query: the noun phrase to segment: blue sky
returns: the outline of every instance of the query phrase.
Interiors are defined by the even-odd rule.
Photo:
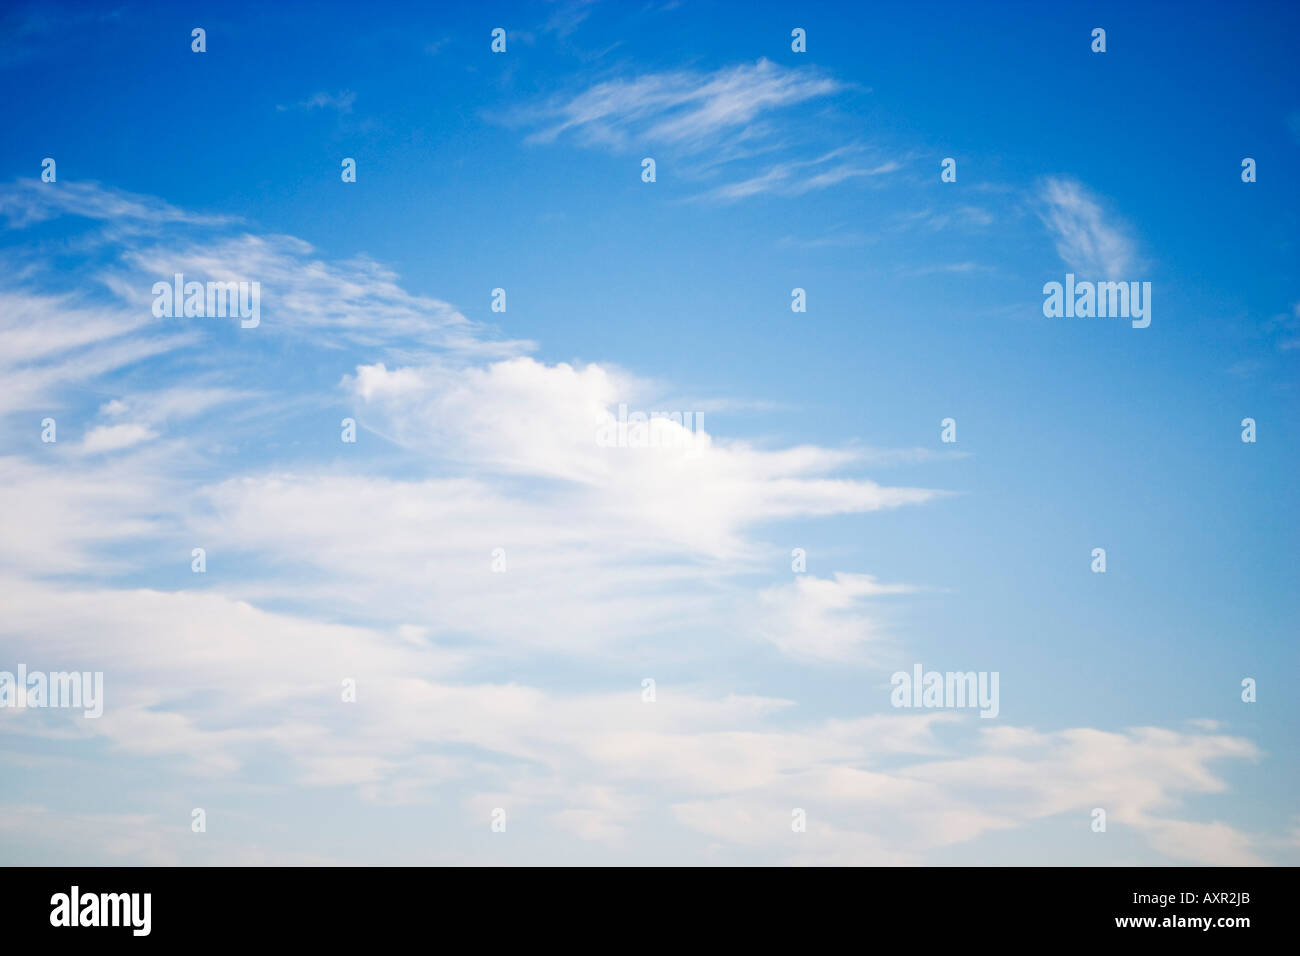
[[[1300,356],[1297,11],[1290,5],[882,5],[540,3],[387,9],[225,4],[13,5],[0,18],[0,75],[17,94],[0,103],[0,472],[0,668],[103,670],[105,715],[0,708],[0,860],[19,863],[1297,863],[1297,705],[1297,361]],[[1000,714],[890,707],[890,674],[914,666],[1000,674]],[[188,279],[259,282],[262,322],[153,316],[151,286],[182,270]],[[1152,320],[1044,317],[1042,287],[1065,278],[1151,282]],[[592,433],[618,407],[703,413],[701,449],[601,448]],[[357,442],[339,441],[343,417],[358,422]]]

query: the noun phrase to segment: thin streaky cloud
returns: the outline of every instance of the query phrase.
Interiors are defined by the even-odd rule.
[[[1136,245],[1126,226],[1103,211],[1102,202],[1077,180],[1056,177],[1046,179],[1041,185],[1039,193],[1041,219],[1054,237],[1058,254],[1069,267],[1081,275],[1109,279],[1126,279],[1137,264]]]
[[[645,74],[631,79],[617,79],[602,81],[575,95],[559,95],[515,112],[509,119],[514,125],[539,127],[525,139],[531,143],[552,143],[569,134],[585,145],[604,146],[621,150],[648,144],[673,148],[687,154],[707,151],[724,136],[742,135],[747,127],[781,109],[833,94],[843,87],[833,79],[808,70],[785,67],[763,58],[756,63],[723,68],[707,73],[685,70]]]
[[[19,179],[0,189],[0,215],[6,219],[9,228],[21,228],[63,215],[68,215],[115,222],[136,222],[153,225],[180,223],[196,225],[219,225],[239,221],[233,217],[222,215],[207,215],[184,211],[161,200],[102,186],[94,182],[61,182],[54,188],[35,179]]]
[[[314,94],[310,97],[292,106],[278,105],[276,110],[284,112],[293,109],[311,112],[320,109],[331,109],[343,114],[350,114],[357,97],[356,91],[342,91],[335,93],[330,93],[322,91]]]

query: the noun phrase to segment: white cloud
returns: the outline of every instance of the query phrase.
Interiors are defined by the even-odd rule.
[[[1049,177],[1041,186],[1040,197],[1043,206],[1040,216],[1056,239],[1056,249],[1063,261],[1080,276],[1110,279],[1132,279],[1131,271],[1138,265],[1135,243],[1125,226],[1106,215],[1098,199],[1089,193],[1084,186],[1075,180]]]
[[[93,182],[64,182],[46,183],[32,179],[19,179],[0,190],[0,212],[10,228],[22,228],[62,215],[70,215],[119,223],[158,225],[177,223],[214,226],[238,221],[231,217],[196,214],[179,209],[155,198],[107,188]]]
[[[655,540],[717,557],[739,557],[743,547],[740,537],[743,528],[779,518],[859,513],[935,500],[942,492],[918,488],[895,488],[835,475],[856,462],[858,451],[805,446],[766,452],[742,442],[721,441],[703,430],[688,439],[684,426],[666,422],[660,448],[601,447],[597,432],[614,424],[620,402],[647,412],[663,409],[660,403],[639,393],[645,386],[601,366],[545,365],[528,358],[516,358],[477,368],[452,368],[442,365],[388,370],[384,365],[359,367],[349,386],[367,406],[377,430],[412,449],[461,457],[493,471],[559,479],[582,487],[579,513],[590,515],[597,525],[618,533],[624,547],[638,540]]]
[[[720,186],[696,197],[701,200],[732,201],[766,193],[795,196],[826,188],[851,179],[878,176],[902,169],[901,165],[893,160],[867,166],[840,161],[848,149],[840,149],[811,160],[782,162],[771,166],[745,180]],[[810,174],[806,171],[821,169]]]
[[[0,339],[19,402],[65,402],[78,411],[58,445],[17,445],[1,462],[0,659],[105,671],[106,708],[97,722],[56,711],[0,711],[0,732],[55,759],[141,761],[153,786],[227,788],[242,800],[347,787],[376,806],[427,804],[436,797],[478,812],[506,801],[595,850],[640,855],[671,840],[695,853],[704,835],[722,856],[803,862],[937,862],[953,846],[1054,816],[1073,828],[1076,815],[1100,804],[1168,859],[1255,861],[1260,841],[1221,822],[1184,819],[1184,798],[1225,793],[1219,763],[1256,757],[1254,744],[1203,725],[1191,731],[1002,728],[989,732],[959,713],[890,713],[883,701],[847,718],[805,713],[810,702],[737,692],[724,672],[693,686],[661,674],[655,704],[639,699],[646,660],[674,666],[752,649],[756,633],[786,654],[859,667],[869,685],[871,653],[886,633],[873,610],[908,589],[864,574],[831,573],[765,589],[751,578],[772,560],[757,536],[769,521],[865,513],[936,500],[939,490],[882,486],[859,473],[903,453],[847,447],[753,445],[704,430],[693,448],[602,448],[595,435],[621,401],[650,412],[664,390],[607,364],[548,364],[518,355],[521,343],[498,343],[445,302],[407,292],[394,272],[368,260],[330,261],[292,236],[225,235],[133,199],[149,225],[101,237],[119,254],[103,274],[107,306],[38,291],[36,272],[12,277]],[[323,347],[381,350],[348,362],[355,374],[308,381],[308,396],[214,369],[211,326],[154,322],[147,312],[150,281],[182,269],[196,277],[260,279],[281,309],[263,320]],[[228,432],[207,427],[203,413],[306,401],[322,407],[346,399],[355,406],[364,444],[319,458],[287,446],[252,460],[207,450]],[[71,836],[117,826],[115,842],[94,844],[103,860],[172,862],[185,828],[146,813],[88,818],[11,800],[0,815],[43,834],[64,818]],[[275,852],[224,845],[212,858],[292,861],[314,851],[315,831],[289,822]],[[149,375],[104,382],[131,364],[164,356]],[[189,574],[190,548],[208,549],[208,575]],[[790,808],[809,809],[809,833],[790,833]],[[490,552],[505,547],[509,571],[492,573]],[[340,701],[342,679],[357,680],[357,704]],[[730,124],[725,95],[709,123]],[[405,846],[389,851],[410,862],[424,851]]]
[[[315,852],[271,852],[247,842],[238,842],[213,831],[197,839],[190,829],[188,818],[168,820],[146,813],[91,813],[58,811],[45,805],[6,805],[0,816],[0,833],[29,850],[31,859],[40,859],[44,865],[88,866],[170,866],[193,865],[220,866],[302,866],[343,865],[340,861]]]
[[[149,312],[134,311],[116,304],[102,305],[77,301],[70,295],[52,295],[20,289],[0,289],[0,373],[6,384],[0,396],[0,413],[23,409],[53,410],[60,402],[58,395],[70,385],[83,385],[103,375],[163,353],[174,351],[196,341],[194,333],[148,330]]]
[[[421,343],[424,349],[442,348],[489,355],[513,354],[530,347],[532,343],[492,341],[481,328],[444,301],[407,292],[399,283],[397,273],[362,255],[342,262],[322,259],[310,244],[290,236],[244,234],[232,237],[216,236],[202,242],[137,244],[122,256],[135,273],[151,282],[168,281],[175,272],[200,281],[255,281],[260,283],[262,320],[257,332],[270,335],[282,330],[303,335],[324,336],[323,344],[341,346],[351,343],[372,346],[392,344],[399,340]]]
[[[640,822],[655,808],[672,808],[679,823],[731,846],[755,848],[803,862],[933,861],[943,849],[1052,816],[1082,826],[1092,806],[1107,807],[1112,827],[1130,827],[1168,857],[1211,863],[1258,861],[1253,838],[1221,823],[1195,824],[1173,813],[1186,796],[1224,792],[1212,764],[1259,755],[1253,744],[1233,736],[1143,728],[1117,733],[1080,728],[1047,734],[1014,727],[981,733],[976,721],[950,712],[882,715],[845,720],[800,720],[788,701],[718,695],[665,683],[656,704],[643,704],[635,682],[614,693],[565,692],[464,678],[471,657],[394,639],[393,634],[272,613],[214,594],[67,588],[3,578],[0,585],[8,612],[0,626],[5,653],[23,660],[76,659],[104,672],[110,707],[93,723],[58,713],[0,713],[0,733],[42,736],[50,747],[67,733],[110,754],[163,761],[172,776],[236,780],[246,762],[274,758],[301,788],[351,786],[381,802],[412,802],[454,781],[473,806],[533,806],[557,825],[597,844],[643,846]],[[809,841],[791,842],[790,809],[797,806],[809,812]],[[340,676],[357,679],[358,704],[339,703]]]
[[[670,155],[675,174],[697,179],[725,172],[733,181],[712,188],[693,198],[727,202],[767,193],[796,196],[858,178],[879,176],[902,168],[896,161],[850,162],[843,157],[865,151],[859,144],[839,145],[810,159],[798,154],[825,138],[825,124],[813,117],[812,106],[845,91],[846,86],[814,69],[787,67],[763,58],[756,62],[704,72],[684,69],[602,81],[579,93],[561,95],[507,113],[507,123],[534,128],[525,141],[547,144],[571,137],[582,145],[608,148],[618,152],[640,149],[660,159]],[[779,157],[756,169],[743,169],[762,157]]]
[[[158,434],[145,426],[131,423],[96,427],[88,430],[79,448],[83,453],[92,454],[123,449],[156,438]]]
[[[64,441],[44,445],[33,439],[49,460],[38,464],[15,456],[0,457],[0,508],[6,516],[6,533],[0,536],[0,567],[24,568],[33,573],[107,573],[114,566],[101,556],[101,550],[113,544],[158,534],[166,515],[173,514],[180,496],[163,491],[171,484],[137,460],[96,462],[93,471],[82,470],[63,453]]]
[[[871,575],[835,573],[832,579],[821,579],[809,574],[797,574],[792,583],[764,589],[758,595],[759,620],[756,631],[789,656],[821,661],[869,660],[869,646],[885,639],[878,621],[863,612],[863,599],[909,593],[914,590],[904,585],[881,585]]]
[[[648,74],[629,80],[609,80],[597,84],[576,96],[556,98],[515,117],[516,121],[544,126],[528,137],[530,142],[552,142],[565,133],[574,133],[586,142],[625,148],[642,143],[669,144],[693,151],[704,151],[720,137],[745,129],[767,113],[837,92],[841,84],[811,71],[785,67],[762,58],[758,62],[702,73],[686,70]]]

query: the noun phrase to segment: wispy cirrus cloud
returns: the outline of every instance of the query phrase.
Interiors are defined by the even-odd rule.
[[[64,215],[123,223],[139,223],[149,225],[176,223],[195,225],[220,225],[237,221],[232,217],[221,215],[209,215],[185,211],[156,198],[105,187],[96,182],[69,182],[43,183],[34,179],[20,179],[0,189],[0,217],[4,217],[9,228],[22,228]]]
[[[1276,341],[1278,349],[1282,351],[1291,351],[1300,348],[1300,302],[1296,302],[1289,311],[1273,315],[1262,324],[1265,334]]]
[[[309,112],[320,109],[331,109],[343,114],[350,114],[357,97],[356,92],[346,90],[332,93],[322,91],[314,94],[308,98],[291,106],[277,105],[277,111],[301,110]]]
[[[782,162],[770,166],[749,179],[720,186],[699,195],[695,199],[725,202],[734,201],[766,193],[795,196],[827,188],[852,179],[877,176],[897,171],[903,167],[897,161],[886,161],[875,164],[845,161],[846,155],[859,150],[843,148],[810,160]]]
[[[1066,264],[1081,275],[1103,277],[1109,279],[1132,278],[1129,274],[1138,264],[1136,244],[1127,225],[1104,211],[1101,201],[1077,180],[1066,178],[1047,178],[1041,185],[1039,191],[1040,217],[1055,239],[1057,252]]]
[[[685,70],[647,74],[628,80],[618,79],[601,82],[576,95],[555,97],[546,102],[525,108],[512,117],[516,123],[542,127],[528,136],[528,142],[549,143],[569,133],[585,143],[624,149],[646,144],[671,145],[687,153],[705,151],[722,137],[748,130],[751,137],[761,131],[752,127],[775,111],[834,93],[842,87],[833,79],[805,70],[787,68],[762,58],[755,64],[724,68],[708,73]]]
[[[327,260],[310,244],[293,236],[244,233],[233,235],[219,234],[135,243],[121,258],[134,274],[164,280],[178,272],[195,279],[218,281],[257,280],[261,285],[263,320],[270,330],[301,334],[331,333],[321,341],[340,347],[348,343],[374,345],[397,342],[502,355],[527,350],[532,343],[520,341],[501,342],[446,301],[407,292],[395,272],[364,254],[345,260]]]
[[[0,412],[21,409],[52,408],[60,404],[60,394],[142,361],[195,343],[199,339],[192,330],[163,330],[152,326],[148,310],[132,309],[119,302],[95,302],[69,291],[53,295],[11,284],[0,287],[0,372],[6,384],[0,399]]]
[[[345,260],[325,259],[311,244],[293,236],[251,233],[237,217],[203,215],[182,210],[155,198],[123,192],[94,183],[43,183],[22,179],[0,187],[0,215],[10,230],[23,230],[63,216],[91,220],[90,228],[77,239],[79,250],[99,253],[91,275],[110,294],[90,302],[84,283],[75,297],[68,290],[38,295],[43,283],[59,285],[59,262],[24,251],[21,246],[0,251],[8,265],[8,281],[0,280],[0,297],[19,282],[23,293],[13,295],[0,321],[0,339],[15,346],[0,362],[24,362],[23,377],[36,382],[57,374],[30,361],[63,348],[122,336],[124,355],[146,354],[177,325],[159,322],[151,316],[152,285],[181,273],[189,280],[259,282],[267,332],[317,336],[319,341],[336,348],[351,344],[395,346],[400,341],[413,350],[436,348],[500,356],[528,351],[534,344],[524,340],[503,341],[445,301],[407,291],[395,272],[362,253]],[[110,353],[102,351],[91,360],[103,364]],[[41,315],[40,333],[31,319]]]
[[[837,144],[825,149],[825,133],[811,121],[811,111],[848,87],[816,69],[785,67],[766,59],[707,72],[683,69],[601,81],[578,93],[559,94],[512,111],[505,121],[532,129],[525,142],[548,145],[568,138],[583,146],[608,148],[621,154],[637,148],[673,157],[675,165],[697,179],[721,175],[733,180],[708,190],[698,198],[727,202],[764,194],[798,195],[858,178],[881,175],[902,168],[893,160],[852,161],[850,157],[867,151],[861,144]],[[807,157],[809,145],[820,153]]]

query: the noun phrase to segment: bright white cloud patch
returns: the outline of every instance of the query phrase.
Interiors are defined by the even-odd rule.
[[[758,595],[760,616],[758,631],[766,639],[791,656],[822,661],[856,660],[860,663],[869,660],[869,645],[884,638],[880,626],[865,610],[867,599],[909,593],[907,586],[879,584],[871,575],[837,573],[830,579],[820,579],[812,575],[797,575],[792,584],[765,589]]]

